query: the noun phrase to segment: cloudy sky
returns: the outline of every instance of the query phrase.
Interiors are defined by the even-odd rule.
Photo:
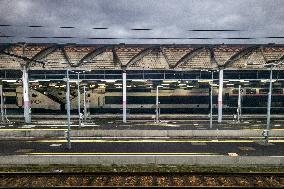
[[[0,25],[10,25],[8,26],[0,26],[0,36],[16,36],[11,38],[3,37],[0,38],[0,42],[43,42],[66,43],[160,43],[185,43],[190,44],[203,43],[284,43],[284,39],[264,38],[265,37],[284,37],[284,0],[0,0]],[[146,38],[216,38],[214,39],[134,39],[139,37]],[[187,31],[189,30],[241,30],[239,31]],[[86,39],[88,38],[124,38],[122,39]],[[222,38],[255,38],[257,39],[219,39]],[[50,37],[43,39],[32,39],[27,37]],[[69,39],[60,39],[51,37],[74,37]],[[134,28],[144,28],[152,30],[131,30]],[[27,27],[32,25],[44,26],[42,27]],[[109,28],[101,30],[91,28]],[[61,27],[75,27],[73,28],[59,28]]]

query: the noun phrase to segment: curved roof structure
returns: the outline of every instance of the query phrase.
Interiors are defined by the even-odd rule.
[[[119,69],[138,70],[155,70],[159,69],[168,70],[190,70],[213,69],[223,68],[224,69],[264,69],[266,65],[273,63],[277,65],[281,70],[284,69],[284,45],[277,45],[273,44],[263,45],[244,45],[240,44],[230,45],[226,45],[222,44],[218,45],[181,45],[177,44],[161,45],[121,44],[105,45],[101,45],[54,44],[0,44],[0,69],[21,69],[21,65],[25,65],[32,69],[61,69],[74,68],[98,70],[102,69],[121,70]]]

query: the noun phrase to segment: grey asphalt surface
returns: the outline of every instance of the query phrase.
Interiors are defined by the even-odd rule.
[[[55,153],[72,154],[74,153],[88,155],[88,153],[120,153],[122,154],[141,153],[145,154],[150,153],[176,153],[177,156],[180,153],[189,153],[204,154],[208,153],[214,155],[229,155],[229,153],[235,153],[240,156],[284,156],[284,140],[269,143],[269,145],[265,145],[261,140],[254,141],[244,140],[234,141],[230,142],[225,140],[214,141],[210,140],[208,142],[202,141],[198,142],[189,140],[185,141],[178,141],[156,140],[155,142],[142,140],[133,141],[119,140],[115,141],[107,140],[94,140],[87,142],[82,139],[71,139],[72,143],[72,150],[67,149],[67,144],[64,139],[41,140],[37,139],[38,140],[26,140],[0,141],[0,155],[21,155],[35,153],[51,154]]]

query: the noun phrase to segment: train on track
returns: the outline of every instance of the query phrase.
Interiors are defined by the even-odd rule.
[[[203,114],[208,114],[210,107],[210,90],[207,88],[179,88],[177,89],[167,89],[159,90],[159,105],[161,113],[180,113]],[[60,113],[64,114],[66,110],[66,104],[65,89],[60,87],[61,86],[56,87],[34,88],[30,90],[31,108],[33,113]],[[90,113],[122,113],[122,89],[120,88],[109,89],[95,88],[89,88],[86,94],[86,101],[85,105]],[[152,114],[155,112],[156,104],[156,91],[152,88],[138,88],[134,89],[128,90],[127,95],[127,112],[131,114],[145,113]],[[242,106],[242,113],[255,114],[262,113],[266,113],[268,94],[268,88],[261,88],[243,87],[241,96]],[[8,113],[23,112],[23,105],[22,88],[19,86],[13,89],[4,89],[5,105]],[[232,114],[236,113],[238,98],[238,88],[234,87],[225,87],[223,93],[223,109],[224,113]],[[280,87],[274,87],[272,95],[272,113],[284,113],[284,90]],[[75,86],[71,88],[70,100],[71,98],[71,110],[75,113],[77,110],[77,92]],[[213,112],[217,112],[218,103],[217,102],[218,88],[213,88]],[[83,93],[81,90],[81,107],[83,110]]]

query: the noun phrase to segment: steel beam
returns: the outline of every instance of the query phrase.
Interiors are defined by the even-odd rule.
[[[126,67],[128,67],[134,64],[140,60],[145,56],[149,54],[154,50],[156,49],[160,49],[160,46],[153,46],[148,48],[147,48],[143,50],[134,56],[126,65]]]
[[[276,66],[282,64],[283,64],[284,60],[284,54],[277,60],[275,60],[267,61],[267,64],[274,64]]]
[[[222,67],[227,68],[231,65],[236,61],[245,56],[250,56],[253,52],[255,50],[259,48],[261,48],[261,46],[259,45],[254,45],[243,49],[235,54],[230,58],[226,61]]]
[[[115,65],[119,64],[120,68],[122,65],[122,64],[116,52],[115,47],[112,48],[113,56],[113,60]]]
[[[161,52],[167,63],[169,69],[171,67],[170,62],[167,56],[162,48],[163,47],[160,47],[161,51]]]
[[[9,49],[15,45],[13,44],[6,44],[8,45],[4,45],[0,47],[0,54],[4,53],[5,51],[5,50]]]
[[[27,67],[29,67],[32,62],[35,62],[40,60],[46,57],[50,54],[57,50],[57,49],[61,47],[58,45],[52,45],[54,46],[50,46],[42,50],[32,57],[30,61],[27,62]]]
[[[107,49],[112,48],[113,48],[113,45],[109,45],[105,46],[102,47],[98,48],[97,48],[94,50],[90,52],[86,55],[78,62],[77,66],[79,66],[86,62],[90,62],[92,59],[106,51]]]
[[[176,68],[181,64],[190,60],[191,59],[203,50],[206,48],[204,47],[200,47],[198,48],[197,48],[191,51],[186,54],[179,60],[178,61],[172,68],[174,69]]]
[[[68,55],[64,48],[64,46],[61,46],[61,50],[65,59],[70,66],[72,66],[72,64]]]
[[[210,53],[210,56],[211,68],[217,68],[218,66],[214,51],[213,47],[209,47],[208,49]]]

